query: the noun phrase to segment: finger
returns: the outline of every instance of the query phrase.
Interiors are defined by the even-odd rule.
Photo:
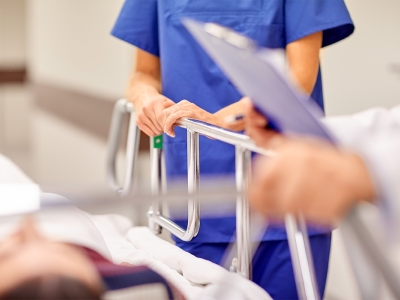
[[[153,135],[157,135],[163,132],[161,127],[160,129],[159,126],[155,125],[158,123],[155,124],[152,119],[148,118],[144,124],[145,125],[155,134]]]
[[[136,124],[139,128],[140,129],[144,132],[149,136],[152,136],[154,132],[154,130],[150,127],[147,124],[147,117],[143,114],[141,114],[136,117]]]
[[[170,128],[169,132],[172,134],[174,134],[174,130],[173,129],[177,122],[179,122],[180,119],[185,118],[196,118],[196,114],[191,110],[180,110],[170,115],[166,122],[166,126],[167,128],[169,127]]]
[[[144,133],[150,137],[152,137],[157,135],[159,134],[157,134],[153,131],[146,125],[141,125],[143,126],[139,126],[139,127]]]
[[[246,115],[250,114],[251,112],[254,108],[254,107],[249,97],[245,97],[241,99],[243,100],[243,106],[245,114]]]
[[[258,127],[253,127],[251,128],[247,128],[245,132],[255,143],[257,146],[262,147],[268,148],[268,144],[270,139],[275,135],[277,134],[277,133]]]
[[[170,107],[176,104],[171,100],[168,99],[168,100],[163,103],[163,108],[165,109]]]
[[[156,105],[158,106],[153,106],[153,111],[154,119],[152,120],[154,125],[157,129],[158,131],[162,132],[163,130],[162,121],[163,119],[162,114],[162,110],[161,105]]]
[[[268,122],[266,118],[254,109],[250,111],[250,112],[248,115],[250,124],[253,124],[253,126],[256,126],[264,128],[267,126]]]
[[[177,112],[182,109],[179,106],[178,108],[178,104],[176,104],[172,106],[163,110],[162,115],[162,125],[164,132],[168,132],[166,130],[166,122],[169,117],[173,114]]]
[[[139,121],[143,124],[149,127],[152,131],[156,133],[158,132],[162,132],[162,127],[157,125],[159,124],[158,123],[156,115],[154,110],[154,106],[153,105],[151,106],[147,106],[143,107],[143,113],[138,116]]]
[[[183,100],[177,103],[176,104],[171,101],[173,103],[170,103],[166,104],[167,107],[163,109],[162,113],[163,115],[163,121],[162,123],[164,128],[164,126],[165,122],[168,117],[168,116],[181,110],[184,109],[186,105],[191,103],[187,102],[189,101]]]
[[[176,105],[172,100],[167,99],[164,103],[163,101],[162,109],[160,109],[159,116],[159,122],[161,127],[164,128],[165,116],[169,111],[168,109]]]
[[[177,121],[178,120],[184,117],[188,117],[189,118],[193,116],[193,112],[191,111],[181,110],[171,114],[166,120],[164,126],[164,132],[171,136],[175,136],[175,134],[173,128],[175,124]]]
[[[163,99],[158,101],[154,101],[151,106],[152,111],[149,115],[151,118],[152,122],[159,132],[162,132],[163,130],[162,121],[163,123],[163,118],[162,113],[164,109],[163,106],[164,101],[166,101],[164,97]]]

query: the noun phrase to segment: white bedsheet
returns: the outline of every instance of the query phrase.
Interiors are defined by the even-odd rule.
[[[18,168],[18,166],[5,156],[0,155],[0,214],[3,215],[34,211],[40,209],[40,188],[29,177],[25,175],[23,171]]]

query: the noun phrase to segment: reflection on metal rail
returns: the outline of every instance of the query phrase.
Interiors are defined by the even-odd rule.
[[[108,148],[106,166],[107,176],[107,180],[111,188],[120,196],[126,196],[130,193],[133,179],[133,175],[137,158],[139,144],[140,132],[139,128],[136,125],[133,105],[124,99],[120,99],[115,104],[111,123],[108,141]],[[123,121],[126,114],[130,114],[128,137],[126,149],[126,171],[122,187],[118,183],[116,173],[116,161],[122,130]]]
[[[236,149],[236,185],[239,193],[237,199],[237,221],[236,225],[237,231],[238,259],[237,272],[247,278],[251,278],[252,245],[250,237],[250,210],[245,196],[249,179],[251,160],[251,152],[269,156],[274,154],[258,147],[247,136],[226,130],[198,121],[183,118],[177,125],[187,129],[188,159],[188,191],[191,196],[188,200],[188,225],[186,231],[162,214],[162,202],[154,201],[148,214],[150,227],[158,234],[163,227],[184,241],[189,241],[198,234],[200,226],[200,207],[196,194],[199,189],[200,178],[199,153],[199,134],[203,135],[234,145]],[[317,287],[307,231],[304,220],[288,215],[285,220],[287,233],[299,297],[303,299],[321,299]],[[123,196],[129,193],[132,180],[132,173],[138,147],[138,131],[133,118],[134,114],[131,114],[129,130],[127,153],[127,161],[128,165],[123,187],[119,187],[116,183],[115,170],[115,163],[120,133],[120,129],[123,117],[126,113],[133,113],[133,106],[125,100],[121,100],[116,103],[110,134],[108,159],[107,163],[108,179],[111,186],[119,195]],[[163,193],[165,183],[163,157],[162,149],[151,148],[152,193],[157,195]],[[130,145],[129,141],[136,141],[136,145]]]

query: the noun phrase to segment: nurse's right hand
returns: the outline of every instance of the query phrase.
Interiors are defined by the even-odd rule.
[[[141,93],[137,93],[136,97],[135,97],[130,101],[134,104],[136,112],[136,123],[139,128],[145,133],[149,136],[155,136],[159,135],[163,133],[162,118],[162,112],[165,107],[169,107],[175,104],[174,102],[166,97],[160,94],[158,91],[149,89],[144,89]]]

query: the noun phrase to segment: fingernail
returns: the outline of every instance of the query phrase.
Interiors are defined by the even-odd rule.
[[[166,133],[167,135],[173,138],[175,138],[175,133],[167,132]]]

